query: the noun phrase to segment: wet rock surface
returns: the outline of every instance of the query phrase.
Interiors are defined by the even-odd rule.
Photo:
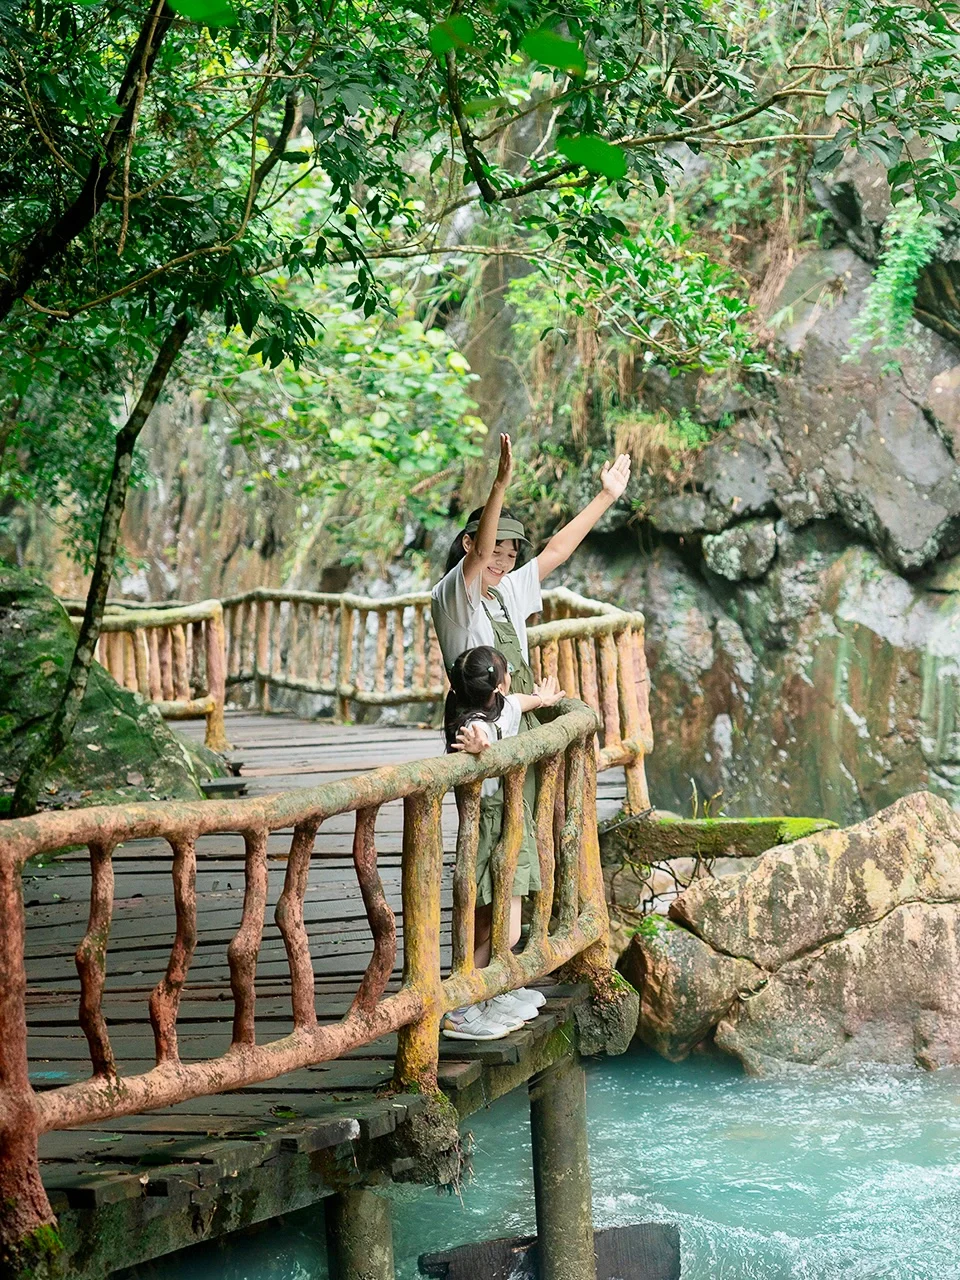
[[[143,699],[118,685],[99,664],[93,664],[81,713],[69,747],[52,767],[41,800],[45,804],[83,804],[157,798],[203,798],[199,780],[217,772],[209,761],[201,762],[167,726],[157,710]],[[0,565],[0,788],[10,791],[51,714],[70,663],[76,634],[63,608],[49,590],[25,573]]]
[[[640,1037],[664,1056],[676,1060],[715,1030],[716,1046],[740,1058],[748,1072],[763,1074],[799,1065],[833,1066],[865,1061],[933,1068],[960,1062],[960,818],[943,800],[924,792],[907,796],[867,821],[846,830],[823,831],[763,854],[750,869],[719,880],[697,880],[670,907],[671,924],[636,936],[620,965],[641,994]]]
[[[688,815],[698,800],[716,796],[710,812],[746,816],[776,813],[821,816],[845,824],[861,820],[914,788],[924,787],[960,805],[960,558],[941,562],[931,573],[909,580],[890,568],[873,548],[850,541],[837,520],[818,521],[796,532],[779,522],[777,556],[762,580],[730,582],[667,546],[612,562],[580,557],[575,585],[592,595],[602,595],[646,614],[654,748],[646,763],[653,803]]]

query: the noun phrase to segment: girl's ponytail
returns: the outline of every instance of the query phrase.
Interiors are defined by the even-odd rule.
[[[461,728],[471,720],[483,720],[494,723],[503,711],[503,697],[498,688],[506,676],[509,665],[501,652],[489,646],[478,646],[464,652],[458,657],[449,673],[451,687],[446,700],[444,712],[444,733],[448,752],[451,749]]]

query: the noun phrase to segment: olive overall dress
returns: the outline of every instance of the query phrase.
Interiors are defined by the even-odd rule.
[[[493,883],[490,861],[502,833],[504,810],[504,790],[502,779],[495,794],[481,797],[476,875],[478,905],[489,905],[493,899]],[[523,832],[512,896],[524,896],[541,888],[538,854],[535,836],[534,813],[537,793],[535,765],[527,769],[523,791]],[[483,606],[494,632],[495,646],[506,658],[511,675],[511,693],[528,695],[534,693],[534,676],[524,656],[516,630],[509,616],[504,600],[495,589],[492,593],[502,609],[503,617],[495,617]],[[539,722],[532,712],[522,714],[519,733],[538,727]]]

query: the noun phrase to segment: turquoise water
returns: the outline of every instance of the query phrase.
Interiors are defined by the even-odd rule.
[[[595,1221],[598,1226],[645,1220],[674,1221],[682,1231],[684,1280],[960,1280],[960,1068],[933,1073],[873,1068],[805,1074],[783,1080],[752,1081],[724,1062],[701,1059],[676,1066],[639,1053],[589,1066],[588,1099]],[[486,1238],[535,1230],[526,1099],[521,1090],[469,1121],[475,1139],[474,1178],[459,1199],[403,1187],[395,1190],[395,1242],[400,1280],[415,1280],[417,1254]],[[326,1280],[321,1210],[308,1210],[263,1230],[197,1248],[130,1274],[147,1280]]]

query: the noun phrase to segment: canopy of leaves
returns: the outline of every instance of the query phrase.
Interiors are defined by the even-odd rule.
[[[390,263],[418,268],[432,260],[535,255],[566,312],[603,311],[608,334],[675,368],[743,360],[742,303],[703,256],[688,251],[667,225],[626,226],[616,207],[641,192],[663,195],[679,170],[678,146],[736,156],[784,144],[801,149],[806,163],[827,171],[853,148],[884,164],[897,199],[910,194],[924,210],[942,209],[954,197],[960,160],[959,8],[952,0],[926,0],[919,5],[852,0],[829,6],[660,0],[654,6],[603,0],[477,0],[466,14],[427,1],[167,0],[29,0],[4,7],[0,47],[0,313],[6,325],[0,392],[0,444],[8,455],[0,475],[45,472],[13,493],[22,498],[70,483],[67,456],[105,457],[112,419],[177,315],[218,330],[236,351],[242,332],[254,360],[305,369],[325,346],[324,323],[342,331],[344,310],[329,316],[303,299],[333,269],[354,326],[396,307]],[[397,416],[390,417],[397,462],[417,453]],[[336,425],[314,417],[307,433],[332,433]]]

